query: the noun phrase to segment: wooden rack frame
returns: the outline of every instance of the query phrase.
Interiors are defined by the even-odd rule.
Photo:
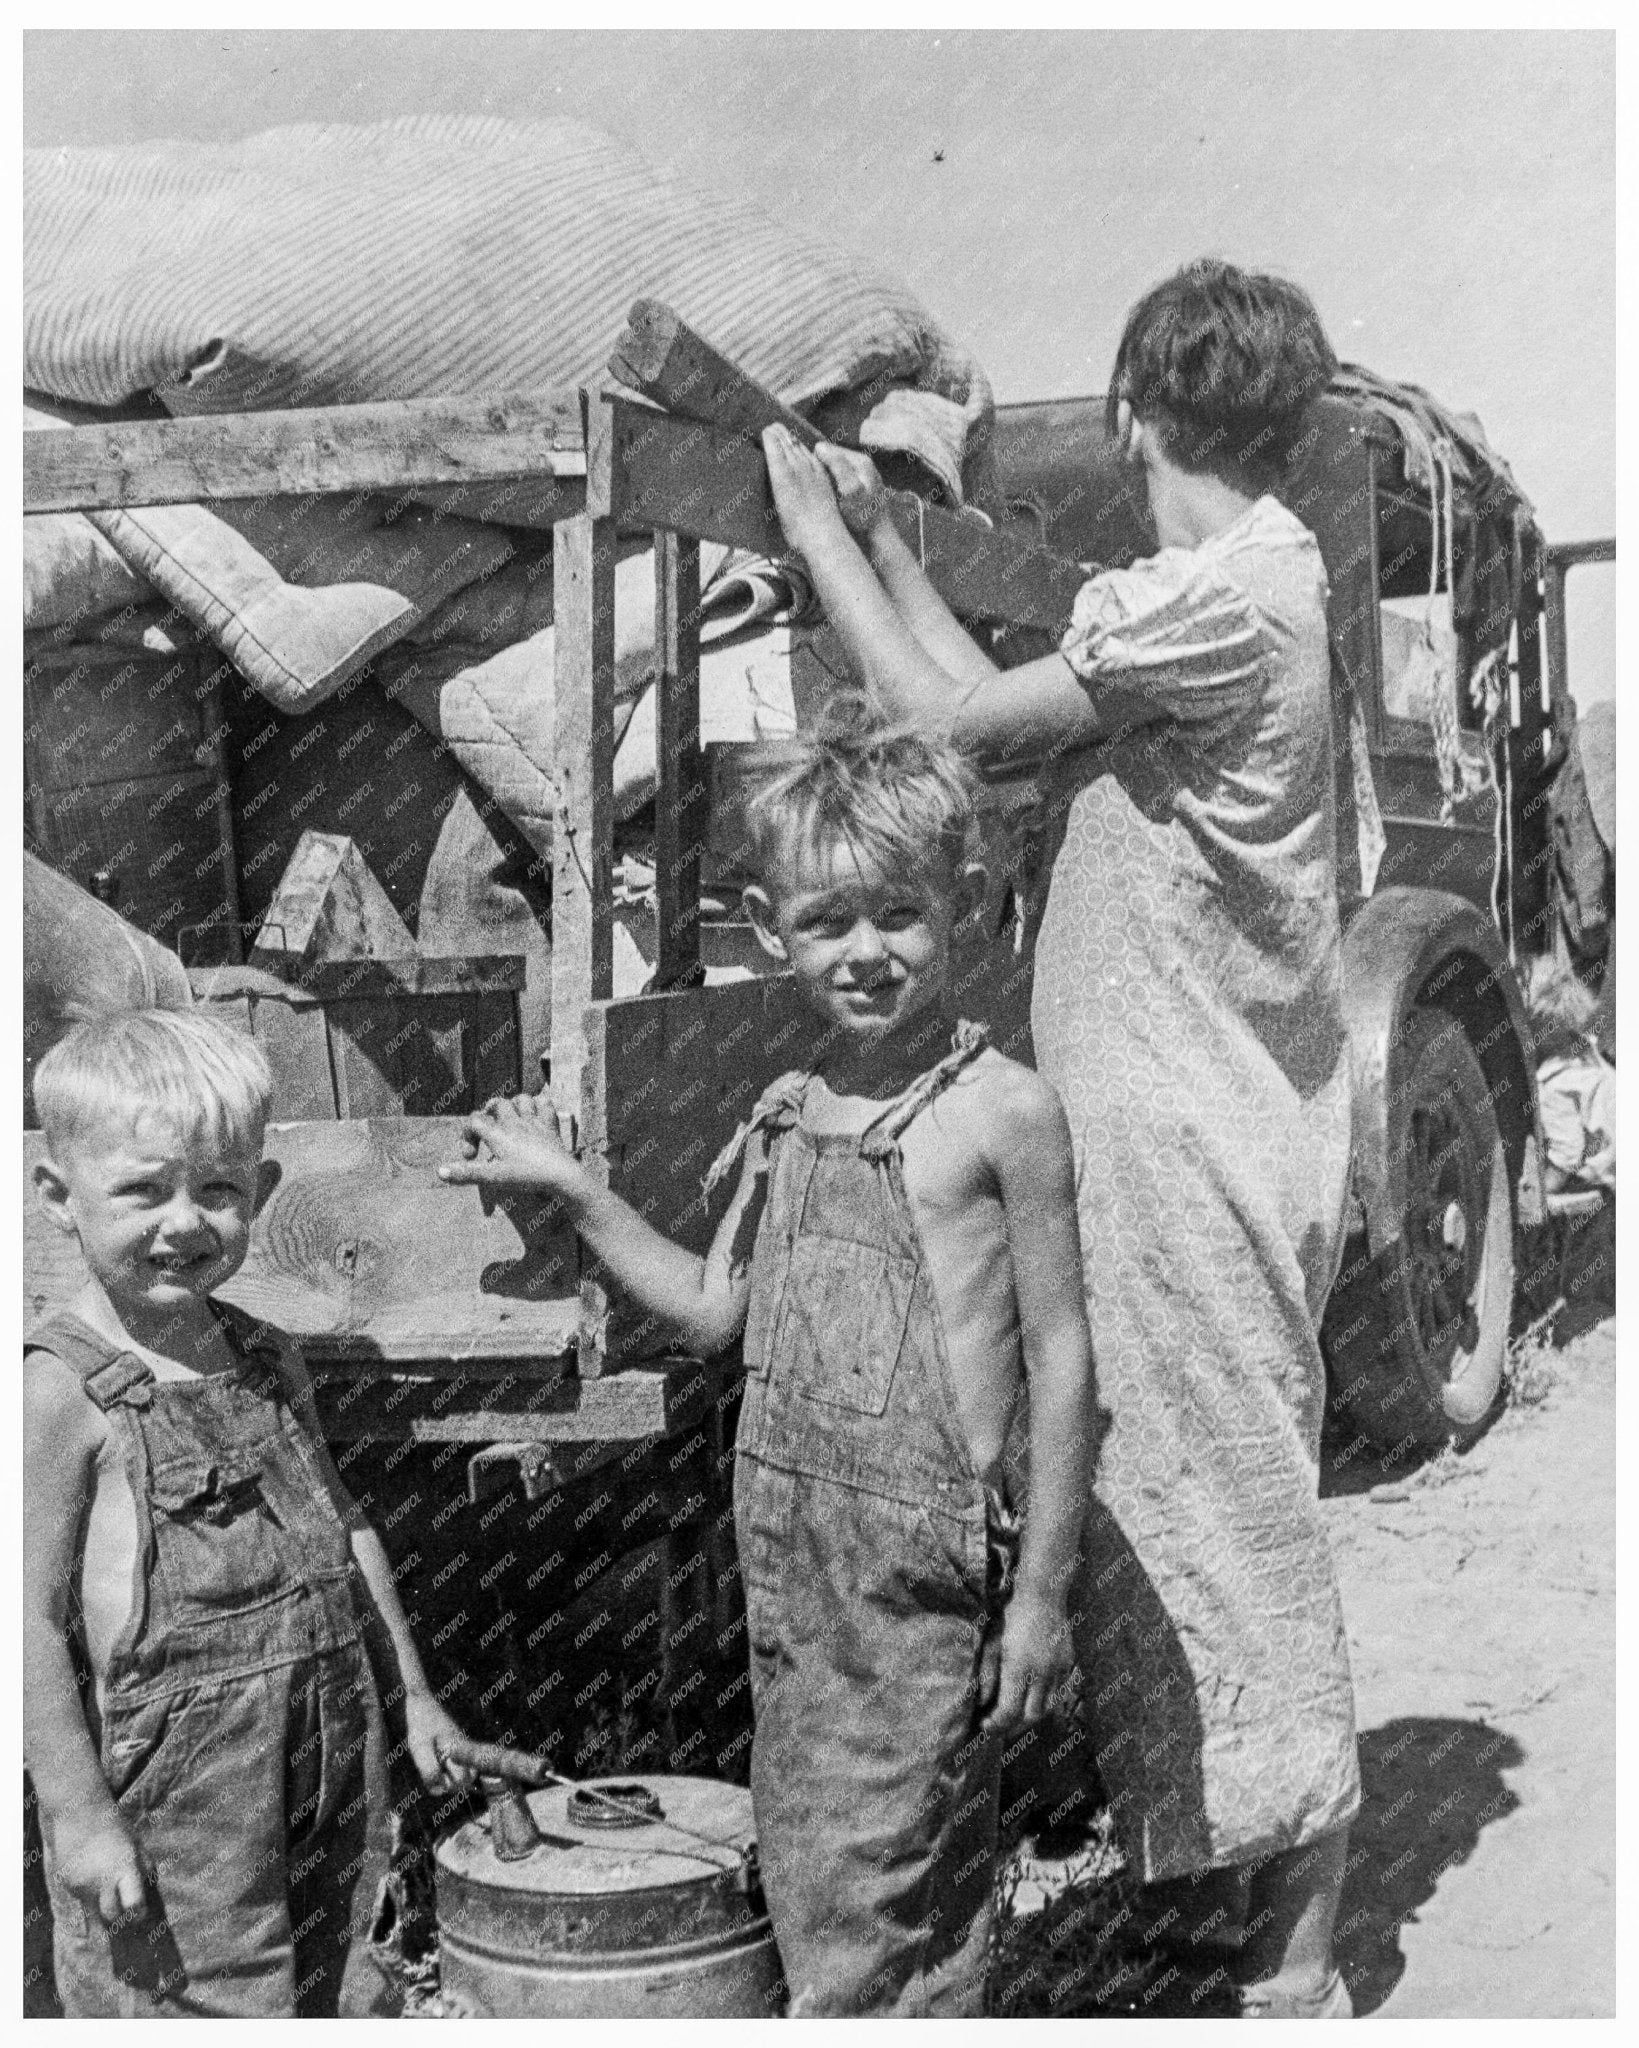
[[[716,1131],[773,1074],[799,1063],[813,1033],[780,981],[700,988],[700,848],[704,781],[699,732],[699,543],[706,540],[778,555],[784,547],[757,444],[599,389],[84,426],[23,435],[24,514],[367,490],[446,493],[527,479],[545,495],[554,528],[556,818],[554,822],[551,1095],[582,1154],[666,1228],[690,1238],[707,1225],[698,1186]],[[614,586],[617,532],[637,528],[655,532],[657,704],[656,884],[659,956],[653,996],[612,1001]],[[966,618],[1063,629],[1083,575],[1078,566],[979,519],[898,499],[893,514],[951,608]],[[601,1288],[584,1280],[577,1347],[581,1378],[597,1377],[610,1355],[637,1360],[662,1348],[652,1328],[611,1332]],[[683,1103],[703,1111],[692,1143],[680,1138]]]

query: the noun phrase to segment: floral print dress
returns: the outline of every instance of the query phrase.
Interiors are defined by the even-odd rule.
[[[1100,1398],[1109,1420],[1095,1480],[1082,1656],[1098,1762],[1126,1848],[1147,1881],[1290,1849],[1347,1823],[1359,1805],[1352,1683],[1336,1579],[1318,1507],[1318,1448],[1325,1386],[1316,1329],[1342,1248],[1351,1137],[1349,1064],[1343,1016],[1325,572],[1312,534],[1268,496],[1209,541],[1096,575],[1081,591],[1061,650],[1079,677],[1147,697],[1164,715],[1057,770],[1066,824],[1038,943],[1032,1018],[1038,1065],[1063,1096],[1075,1138],[1083,1251]]]

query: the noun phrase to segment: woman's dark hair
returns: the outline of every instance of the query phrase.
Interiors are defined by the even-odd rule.
[[[1301,288],[1286,280],[1208,258],[1191,263],[1149,291],[1130,311],[1121,338],[1107,402],[1107,427],[1114,437],[1119,399],[1126,397],[1138,418],[1159,429],[1170,458],[1185,470],[1213,474],[1238,485],[1267,485],[1278,473],[1308,406],[1325,389],[1338,364],[1313,302]]]

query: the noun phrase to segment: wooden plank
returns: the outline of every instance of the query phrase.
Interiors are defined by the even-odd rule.
[[[93,425],[23,435],[24,513],[106,509],[123,506],[256,499],[275,493],[330,494],[369,490],[409,493],[420,486],[477,484],[524,476],[580,477],[586,472],[580,395],[574,391],[437,399]]]
[[[42,776],[30,776],[30,805],[38,850],[52,865],[86,887],[94,873],[106,868],[115,878],[119,914],[170,949],[178,950],[184,933],[209,928],[225,919],[215,788],[207,775],[170,774],[149,779],[55,789]]]
[[[603,1080],[603,1127],[587,1133],[588,1143],[601,1147],[610,1185],[665,1235],[700,1253],[706,1250],[728,1194],[722,1188],[708,1205],[700,1184],[714,1158],[768,1083],[786,1070],[812,1065],[821,1052],[827,1026],[803,1006],[789,976],[655,996],[631,998],[593,1006]],[[655,1354],[675,1341],[675,1333],[613,1289],[605,1345],[611,1367]]]
[[[611,995],[613,964],[613,897],[614,599],[617,531],[610,510],[612,451],[608,408],[589,400],[587,511],[554,529],[554,759],[558,796],[553,839],[551,1093],[556,1113],[571,1131],[585,1114],[584,1103],[598,1099],[598,1077],[589,1070],[586,1019],[589,1005]],[[603,1290],[595,1278],[583,1275],[581,1328],[577,1346],[579,1369],[589,1379],[602,1370]],[[588,1168],[601,1175],[601,1161],[588,1156]]]
[[[636,301],[607,367],[617,379],[675,415],[712,425],[753,443],[770,424],[783,424],[805,447],[814,447],[821,438],[814,426],[716,350],[661,301],[647,298]]]
[[[473,1103],[479,1105],[496,1095],[519,1092],[523,1085],[521,1033],[517,993],[509,991],[484,994],[468,1004],[466,1061],[471,1077]]]
[[[304,830],[276,888],[252,949],[254,965],[272,956],[282,961],[372,960],[415,955],[415,939],[354,842],[345,835]]]
[[[1615,562],[1616,558],[1616,541],[1614,535],[1581,541],[1559,542],[1548,545],[1545,553],[1549,567],[1562,571],[1579,564]]]
[[[614,505],[623,523],[645,525],[778,556],[789,552],[771,504],[762,452],[731,431],[669,416],[627,400],[605,399],[614,417]],[[1086,574],[1078,564],[1011,533],[994,530],[980,520],[925,505],[913,493],[890,493],[894,521],[942,596],[960,616],[1041,626],[1057,632],[1066,626]]]
[[[653,985],[656,991],[698,985],[702,978],[700,939],[700,885],[707,793],[700,742],[700,544],[665,531],[656,534],[657,771],[655,842],[657,913],[657,954]]]
[[[302,1338],[312,1357],[382,1363],[490,1359],[550,1361],[558,1372],[580,1329],[577,1246],[547,1206],[510,1197],[487,1200],[475,1189],[448,1186],[437,1179],[436,1166],[459,1156],[459,1118],[277,1124],[269,1128],[266,1151],[281,1175],[254,1225],[250,1257],[223,1295]],[[24,1306],[30,1321],[82,1286],[85,1271],[75,1243],[51,1226],[34,1199],[28,1178],[44,1142],[37,1131],[25,1134]]]
[[[273,1070],[275,1083],[273,1115],[279,1122],[334,1119],[338,1112],[325,1015],[319,1007],[295,1007],[280,999],[250,998],[251,1027]]]
[[[325,1004],[323,1012],[328,1037],[329,1061],[334,1076],[339,1116],[345,1119],[387,1118],[412,1113],[407,1083],[405,1045],[415,1028],[413,1015],[405,1005],[390,1001],[336,1002]]]
[[[608,995],[612,976],[612,807],[615,529],[613,519],[588,513],[558,524],[554,539],[554,745],[558,800],[554,829],[552,1067],[554,1100],[560,1112],[577,1113],[584,1052],[583,1007]],[[600,436],[597,450],[607,477],[607,444]]]
[[[117,908],[129,921],[174,948],[187,933],[207,936],[217,957],[226,957],[237,943],[236,863],[223,825],[226,790],[218,741],[219,691],[193,652],[166,661],[130,650],[111,670],[106,662],[28,663],[24,672],[24,753],[27,814],[39,853],[83,885],[104,867],[115,875]]]
[[[304,962],[274,953],[262,953],[245,966],[195,970],[192,978],[196,996],[218,999],[231,994],[276,997],[296,1006],[342,1000],[393,999],[463,995],[476,998],[515,992],[525,987],[527,959],[521,954],[321,960]]]
[[[27,716],[24,737],[37,753],[48,785],[54,788],[148,780],[173,773],[197,777],[212,732],[210,695],[197,687],[199,662],[193,654],[166,659],[127,650],[110,675],[103,660],[62,666],[35,662],[25,669]]]
[[[372,1378],[345,1384],[328,1375],[321,1389],[321,1411],[327,1435],[333,1438],[439,1442],[635,1443],[676,1433],[698,1420],[720,1395],[722,1379],[719,1365],[689,1360],[605,1374],[593,1379],[566,1378],[542,1387],[487,1382],[470,1386],[458,1380]]]

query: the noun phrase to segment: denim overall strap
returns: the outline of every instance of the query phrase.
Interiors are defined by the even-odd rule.
[[[809,1076],[801,1070],[792,1070],[781,1076],[764,1091],[748,1119],[742,1122],[713,1163],[702,1183],[703,1192],[708,1198],[739,1162],[752,1136],[758,1132],[789,1127],[799,1113]]]
[[[25,1338],[24,1351],[47,1350],[78,1374],[88,1398],[106,1415],[124,1405],[146,1407],[156,1378],[149,1367],[132,1353],[121,1351],[72,1311],[60,1310],[39,1323]]]
[[[983,1024],[960,1020],[953,1035],[952,1051],[919,1078],[866,1129],[861,1142],[861,1154],[868,1158],[884,1157],[919,1113],[988,1045],[989,1033]]]

